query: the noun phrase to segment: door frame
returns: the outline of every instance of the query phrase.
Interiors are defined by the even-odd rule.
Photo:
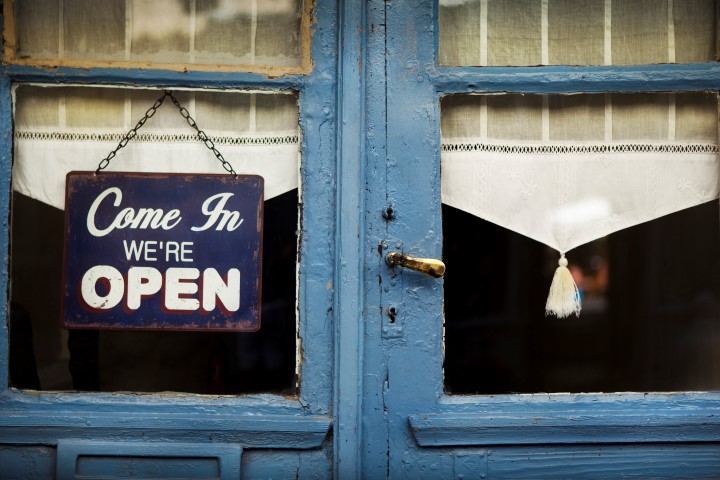
[[[696,461],[694,472],[710,472],[718,465],[705,463],[705,459],[720,452],[720,396],[718,392],[496,395],[447,395],[443,389],[443,332],[441,283],[410,272],[396,271],[383,263],[383,248],[402,250],[413,256],[440,258],[442,223],[440,212],[440,99],[443,95],[466,93],[513,93],[528,94],[687,91],[720,91],[720,66],[717,62],[683,65],[573,67],[559,66],[525,67],[447,67],[437,65],[437,2],[431,0],[382,2],[370,0],[367,12],[366,109],[365,292],[365,343],[363,347],[365,367],[363,419],[363,470],[368,478],[385,470],[393,478],[432,478],[440,472],[458,474],[503,472],[509,479],[531,474],[553,479],[552,467],[567,475],[579,475],[584,465],[607,466],[608,458],[613,458],[609,472],[635,468],[638,454],[653,458],[651,468],[679,476],[691,472],[668,457],[673,448]],[[378,111],[388,119],[384,133],[371,123]],[[394,324],[388,324],[387,308],[394,305],[399,313]],[[620,446],[607,458],[597,454],[609,445]],[[385,42],[373,38],[373,32],[380,32],[387,28]],[[381,215],[390,205],[393,209],[392,219]],[[707,448],[696,445],[708,441]]]
[[[336,45],[338,54],[337,73],[337,160],[336,248],[337,256],[335,264],[335,334],[334,343],[335,361],[333,417],[333,478],[363,478],[363,464],[361,436],[366,426],[362,416],[364,402],[363,379],[366,367],[363,349],[365,334],[363,326],[366,307],[363,294],[364,210],[365,196],[362,187],[365,177],[365,171],[366,85],[367,40],[366,7],[370,2],[363,0],[338,0],[340,27]]]
[[[27,392],[8,388],[9,356],[7,322],[0,327],[0,445],[61,447],[65,458],[76,458],[88,444],[111,437],[116,443],[115,454],[121,454],[122,442],[168,442],[232,444],[244,449],[318,450],[317,460],[303,462],[299,455],[269,459],[256,468],[304,472],[309,476],[330,470],[331,447],[329,439],[334,409],[338,402],[333,399],[335,336],[333,325],[339,310],[333,308],[337,285],[335,228],[338,200],[335,193],[337,169],[337,81],[338,1],[316,0],[312,3],[311,44],[312,69],[307,73],[276,76],[254,72],[172,71],[161,68],[47,68],[3,63],[0,67],[0,130],[5,141],[0,144],[0,215],[7,219],[10,215],[12,148],[13,85],[20,83],[135,86],[139,87],[291,90],[298,93],[302,156],[301,179],[303,210],[299,245],[300,259],[298,271],[298,331],[299,393],[295,397],[261,394],[236,397],[212,397],[180,394],[176,395],[48,392]],[[0,302],[8,303],[9,275],[9,220],[2,224],[0,295]]]

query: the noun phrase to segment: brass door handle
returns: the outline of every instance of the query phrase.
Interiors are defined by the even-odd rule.
[[[397,265],[414,270],[427,275],[437,278],[439,278],[443,276],[445,272],[445,265],[442,261],[434,259],[412,257],[396,252],[392,252],[385,255],[385,260],[388,265],[393,266]]]

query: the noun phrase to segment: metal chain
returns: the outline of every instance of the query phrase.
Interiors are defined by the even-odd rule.
[[[130,140],[136,136],[139,129],[146,123],[148,119],[155,115],[156,111],[163,103],[166,97],[170,97],[173,103],[178,109],[180,113],[186,120],[190,126],[196,130],[198,139],[202,141],[208,149],[212,151],[220,162],[226,171],[235,176],[237,175],[232,166],[222,155],[215,146],[214,142],[210,139],[204,131],[200,130],[195,121],[190,115],[188,111],[182,106],[173,94],[172,91],[166,90],[162,96],[156,100],[154,104],[146,111],[144,115],[130,131],[124,136],[115,149],[108,154],[108,156],[101,160],[95,172],[97,174],[108,166],[110,162],[116,155],[119,150],[125,147]]]
[[[178,109],[180,113],[191,127],[196,130],[198,138],[205,144],[205,146],[213,152],[218,160],[226,171],[235,176],[237,175],[232,166],[223,156],[215,146],[214,142],[208,137],[204,131],[200,130],[195,121],[190,115],[188,111],[183,107],[181,105],[171,91],[165,91],[166,95],[169,96],[173,103]]]

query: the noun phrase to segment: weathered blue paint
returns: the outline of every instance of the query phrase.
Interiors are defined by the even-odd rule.
[[[72,480],[76,478],[125,478],[129,476],[141,478],[194,478],[226,480],[238,479],[241,475],[240,465],[242,450],[241,446],[215,443],[161,443],[64,440],[58,443],[56,480]]]
[[[262,75],[237,72],[175,72],[152,69],[106,69],[36,68],[3,65],[0,69],[0,131],[4,138],[0,146],[0,213],[5,241],[0,242],[0,297],[7,303],[8,271],[7,247],[12,150],[12,118],[11,85],[23,82],[188,88],[292,90],[298,91],[303,159],[301,171],[303,211],[299,251],[299,357],[301,364],[298,395],[286,398],[274,395],[253,395],[238,397],[217,397],[186,395],[141,395],[123,394],[23,393],[4,387],[0,397],[0,443],[19,445],[54,445],[69,437],[91,441],[99,439],[128,441],[201,443],[210,442],[231,443],[251,449],[243,452],[243,475],[273,476],[273,472],[293,472],[304,477],[322,478],[330,476],[332,461],[332,444],[328,441],[333,407],[333,324],[340,309],[332,309],[335,290],[335,194],[337,163],[336,125],[337,1],[317,0],[314,11],[312,47],[313,66],[311,73],[271,78]],[[21,477],[28,469],[28,447],[14,447],[3,453],[2,478]],[[0,385],[7,385],[7,329],[3,321],[0,331]],[[49,458],[38,456],[37,466],[47,472]],[[263,452],[272,452],[272,462]]]
[[[498,448],[487,451],[487,478],[501,480],[534,479],[550,480],[567,479],[625,479],[629,478],[656,479],[709,479],[716,478],[720,469],[720,444],[701,444],[691,445],[640,443],[631,445],[614,445],[565,447],[559,446],[539,446],[531,448]]]
[[[333,410],[334,358],[333,348],[337,310],[333,306],[335,282],[334,276],[336,236],[333,228],[336,222],[335,197],[337,167],[336,116],[337,14],[337,2],[324,0],[316,2],[314,9],[315,18],[312,45],[313,71],[304,81],[304,86],[300,93],[300,125],[302,132],[302,228],[300,237],[299,294],[300,379],[299,405],[308,414],[331,415]]]
[[[365,208],[363,212],[365,224],[362,272],[364,280],[364,343],[362,352],[365,373],[363,377],[363,406],[361,442],[363,478],[387,478],[389,465],[388,424],[385,397],[387,382],[387,348],[382,338],[383,308],[381,292],[390,286],[390,280],[386,274],[378,253],[381,240],[387,238],[387,223],[381,212],[393,201],[386,196],[387,145],[386,112],[386,62],[385,58],[386,18],[386,1],[369,1],[366,8],[366,42],[365,69],[366,91],[364,108],[366,153],[365,162]]]
[[[364,144],[362,140],[365,129],[363,118],[365,45],[364,2],[357,0],[340,2],[339,16],[341,23],[338,40],[339,45],[337,105],[338,128],[337,132],[338,152],[336,223],[336,277],[334,304],[335,314],[335,349],[334,448],[335,458],[333,469],[335,478],[363,478],[359,442],[363,428],[360,418],[363,405],[362,384],[363,362],[362,350],[363,340],[362,320],[363,316],[361,271],[363,219],[363,197],[361,187],[364,174]]]
[[[0,76],[0,208],[0,220],[2,227],[2,241],[0,241],[0,305],[8,305],[9,255],[8,243],[9,233],[11,178],[12,152],[12,115],[13,109],[10,89],[11,81],[7,76]],[[8,384],[9,368],[8,322],[3,320],[0,324],[0,389],[4,390]]]
[[[291,408],[270,410],[270,402],[257,401],[255,406],[243,408],[213,405],[209,402],[188,402],[182,410],[172,398],[162,401],[155,401],[152,409],[148,405],[153,398],[149,398],[135,410],[109,403],[104,409],[93,408],[96,402],[86,404],[84,411],[61,405],[64,409],[46,407],[41,410],[32,406],[25,409],[0,410],[0,443],[53,445],[65,438],[92,440],[111,438],[115,440],[143,440],[203,442],[209,439],[226,443],[233,443],[252,448],[305,449],[322,447],[330,426],[330,418],[323,416],[298,414]],[[206,413],[197,413],[198,407],[206,404]],[[247,410],[258,413],[248,416]]]
[[[386,197],[395,206],[396,218],[387,224],[386,238],[392,242],[401,242],[401,250],[407,254],[420,257],[441,258],[442,249],[440,209],[439,118],[435,88],[424,73],[425,68],[434,64],[435,1],[419,2],[386,2],[387,144]],[[408,416],[423,411],[438,400],[442,387],[442,281],[399,268],[397,278],[389,278],[390,269],[385,265],[383,275],[390,280],[389,291],[395,291],[398,313],[402,317],[403,337],[384,339],[387,358],[387,379],[383,394],[387,412],[389,456],[389,477],[394,478],[418,478],[418,469],[424,469],[412,432],[408,427]],[[438,478],[449,475],[449,465],[435,459],[431,463],[439,466],[427,473]]]
[[[306,82],[313,74],[307,76],[291,75],[272,77],[255,73],[239,72],[206,72],[192,71],[182,72],[158,69],[142,69],[132,68],[124,69],[102,68],[84,69],[64,67],[44,68],[13,65],[3,65],[2,73],[17,82],[90,84],[94,85],[99,84],[155,87],[160,89],[180,86],[188,88],[236,89],[285,89],[302,90]],[[317,67],[321,62],[315,62]]]
[[[14,446],[0,446],[0,465],[3,471],[0,476],[4,480],[16,480],[49,479],[53,478],[55,473],[56,457],[56,450],[54,447],[36,446],[26,447]]]
[[[668,91],[672,90],[687,91],[714,91],[720,89],[720,65],[715,62],[698,64],[633,66],[585,67],[555,66],[539,67],[513,67],[509,68],[487,67],[438,68],[433,65],[417,66],[417,75],[425,75],[435,84],[438,91],[446,94],[455,93],[479,93],[502,92],[533,93],[560,93],[639,92]]]
[[[332,466],[328,460],[327,453],[317,449],[281,453],[277,450],[263,450],[253,449],[243,451],[242,462],[242,468],[243,478],[272,480],[279,479],[317,479],[332,478]]]
[[[413,415],[409,416],[409,423],[418,444],[423,447],[458,446],[518,445],[541,444],[611,444],[653,442],[720,442],[720,408],[712,406],[699,412],[644,410],[628,412],[624,415],[619,415],[615,412],[602,410],[602,405],[583,409],[576,406],[563,414],[550,413],[545,409],[539,409],[535,415],[505,413],[498,416],[484,412],[444,413]]]
[[[432,480],[439,478],[505,480],[536,479],[550,480],[571,479],[625,479],[629,478],[654,479],[710,479],[717,478],[720,449],[717,444],[700,444],[690,445],[641,443],[628,445],[598,445],[576,446],[548,445],[529,447],[496,447],[485,449],[456,449],[440,448],[424,449],[418,452],[406,451],[404,455],[406,462],[404,478]]]
[[[621,478],[625,471],[641,477],[675,478],[716,476],[720,466],[717,455],[720,438],[720,397],[717,393],[460,396],[448,396],[442,390],[442,282],[403,270],[397,275],[380,261],[384,252],[369,248],[385,239],[389,249],[399,249],[411,255],[440,258],[441,248],[439,129],[439,97],[454,93],[521,93],[628,92],[676,90],[691,91],[720,89],[720,68],[717,63],[626,67],[453,68],[436,66],[436,2],[376,2],[385,9],[387,34],[382,50],[387,81],[386,93],[377,87],[377,109],[387,115],[386,143],[371,137],[368,142],[365,284],[367,305],[365,363],[374,376],[365,381],[365,422],[375,429],[365,435],[376,444],[383,439],[382,428],[387,432],[387,476],[393,478]],[[384,321],[382,308],[391,300],[398,309],[403,335],[383,336]],[[384,223],[379,212],[392,203],[396,217]],[[380,452],[365,442],[365,456],[375,459]],[[657,461],[665,455],[677,456],[685,467],[666,460]],[[367,460],[373,474],[380,475],[380,463]],[[373,151],[384,147],[388,153],[372,156]],[[384,423],[377,419],[380,407],[384,412]]]
[[[247,478],[513,478],[714,478],[720,470],[719,426],[720,395],[712,393],[654,395],[632,394],[449,396],[442,391],[442,282],[386,266],[381,258],[391,248],[422,257],[441,256],[439,132],[439,97],[443,94],[501,92],[546,93],[720,89],[718,65],[625,67],[453,68],[435,66],[437,12],[434,0],[319,1],[315,9],[316,21],[312,46],[313,70],[309,75],[269,78],[254,74],[179,73],[156,70],[48,70],[5,66],[2,87],[2,133],[10,139],[9,81],[96,83],[184,87],[293,89],[299,92],[303,150],[303,204],[299,304],[302,367],[299,397],[286,399],[270,395],[210,399],[206,397],[54,394],[30,395],[9,390],[0,395],[0,442],[27,445],[0,451],[0,459],[19,469],[27,466],[27,455],[37,455],[37,469],[54,470],[52,449],[36,449],[37,444],[55,445],[69,436],[89,440],[201,443],[208,441],[243,446],[242,475]],[[0,154],[4,185],[0,206],[6,213],[11,147],[6,141]],[[396,323],[391,323],[384,308],[397,307]],[[395,215],[385,220],[381,212],[392,204]],[[3,343],[0,358],[7,362],[7,345]],[[2,280],[7,287],[7,266],[4,262]]]

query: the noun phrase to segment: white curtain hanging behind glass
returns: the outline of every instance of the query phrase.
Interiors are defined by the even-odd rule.
[[[667,63],[692,63],[714,61],[716,56],[715,0],[439,0],[439,62],[444,65],[467,66],[600,65],[633,65]]]
[[[718,170],[717,95],[706,93],[672,94],[613,94],[561,96],[505,95],[490,96],[464,95],[446,97],[442,103],[442,199],[445,203],[532,238],[563,252],[616,231],[715,199],[718,195]]]
[[[559,251],[560,258],[552,281],[545,313],[562,318],[581,312],[581,295],[568,268],[565,252],[616,231],[718,198],[718,98],[716,93],[674,93],[670,94],[611,94],[589,95],[496,95],[482,96],[460,95],[443,99],[441,111],[442,134],[441,175],[443,202],[543,243]]]
[[[64,186],[66,173],[73,170],[93,171],[162,94],[160,90],[137,90],[109,88],[21,86],[15,90],[13,189],[21,193],[58,208],[64,208]],[[176,91],[175,95],[238,173],[262,175],[265,180],[265,198],[269,199],[298,187],[299,151],[297,97],[290,93],[190,92]],[[201,142],[170,100],[166,101],[111,162],[107,171],[201,173],[226,173],[214,154]]]
[[[239,65],[260,65],[278,67],[300,66],[301,60],[301,46],[302,0],[102,0],[102,9],[96,0],[14,0],[17,58],[24,58],[99,61],[133,61],[180,64]]]

